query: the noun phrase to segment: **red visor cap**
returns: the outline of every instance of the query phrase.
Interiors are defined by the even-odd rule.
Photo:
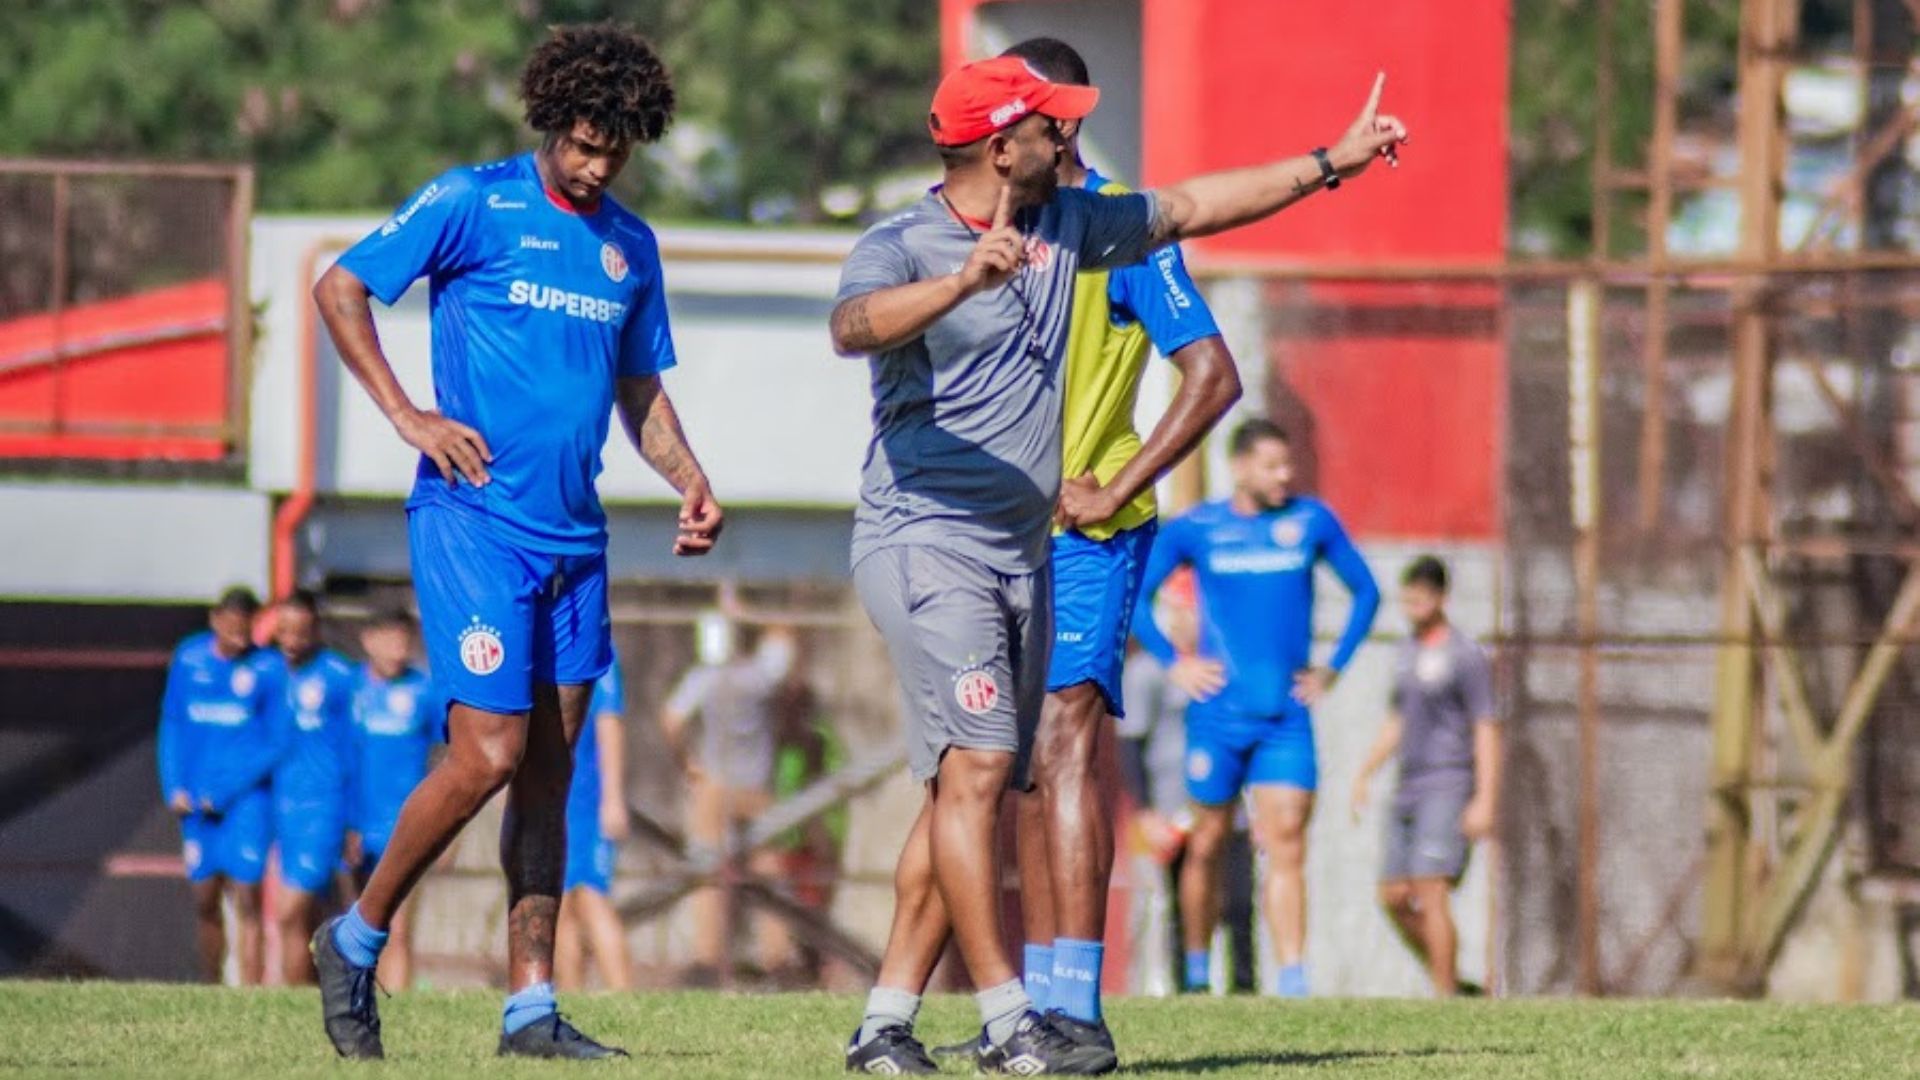
[[[1002,57],[968,63],[944,77],[933,98],[929,126],[934,142],[942,146],[964,146],[1002,130],[1035,112],[1058,120],[1079,120],[1091,114],[1100,98],[1098,88],[1049,82],[1019,57]]]

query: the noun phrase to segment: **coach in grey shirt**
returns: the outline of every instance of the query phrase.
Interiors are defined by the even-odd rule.
[[[865,463],[852,549],[856,589],[887,644],[903,691],[909,764],[929,793],[897,868],[895,922],[862,1025],[847,1048],[846,1065],[857,1072],[929,1073],[936,1067],[912,1032],[922,989],[951,933],[977,988],[983,1027],[978,1064],[989,1071],[1091,1073],[1115,1066],[1110,1043],[1075,1041],[1034,1011],[1002,949],[995,844],[1001,795],[1021,774],[1042,700],[1051,635],[1048,531],[1060,484],[1063,359],[1076,271],[1136,263],[1159,246],[1248,224],[1361,171],[1405,142],[1404,126],[1377,113],[1380,81],[1355,124],[1332,149],[1132,195],[1104,196],[1057,186],[1057,168],[1069,132],[1094,109],[1097,89],[1049,82],[1017,57],[964,64],[941,81],[928,122],[943,163],[943,183],[916,205],[868,230],[847,261],[830,327],[837,352],[870,357],[874,432]]]
[[[1489,663],[1481,647],[1449,622],[1444,611],[1448,585],[1445,565],[1428,555],[1411,563],[1402,579],[1401,606],[1412,631],[1399,650],[1389,718],[1363,764],[1352,791],[1356,817],[1370,801],[1370,778],[1397,750],[1399,774],[1386,825],[1380,900],[1409,946],[1427,966],[1437,993],[1448,997],[1459,991],[1456,970],[1457,934],[1450,907],[1450,891],[1464,871],[1471,843],[1492,834],[1496,816],[1501,760],[1501,742]]]

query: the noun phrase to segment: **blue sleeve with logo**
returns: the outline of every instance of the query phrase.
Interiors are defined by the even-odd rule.
[[[631,269],[645,278],[623,329],[616,373],[620,377],[641,377],[655,375],[676,365],[677,359],[670,331],[664,285],[664,276],[656,239],[649,233],[645,239],[645,250],[636,253],[639,261]]]
[[[376,298],[389,305],[395,303],[420,276],[455,274],[476,264],[482,256],[479,230],[475,227],[474,210],[476,188],[466,170],[453,170],[428,183],[398,208],[393,217],[341,256],[339,263],[355,275]]]
[[[1177,568],[1192,561],[1195,555],[1192,539],[1193,526],[1189,517],[1179,517],[1165,522],[1156,537],[1144,572],[1132,625],[1133,632],[1147,652],[1159,660],[1164,667],[1170,667],[1176,659],[1175,648],[1154,619],[1154,602],[1160,587]]]
[[[1204,298],[1188,273],[1179,246],[1173,244],[1155,252],[1146,260],[1112,272],[1108,290],[1117,312],[1143,324],[1155,348],[1166,358],[1194,342],[1220,335],[1220,330]]]
[[[1380,604],[1380,595],[1373,576],[1338,519],[1330,512],[1325,512],[1321,519],[1326,529],[1319,555],[1328,563],[1350,594],[1351,604],[1346,626],[1339,640],[1330,665],[1335,672],[1343,671],[1370,631]]]

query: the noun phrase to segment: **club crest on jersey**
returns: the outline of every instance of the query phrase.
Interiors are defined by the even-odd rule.
[[[297,691],[297,700],[302,709],[315,710],[321,708],[325,701],[325,685],[320,679],[311,679],[302,682]]]
[[[1276,521],[1271,528],[1271,535],[1274,542],[1281,547],[1296,547],[1303,541],[1305,534],[1305,526],[1298,518],[1286,517]]]
[[[256,678],[254,673],[250,668],[242,667],[234,669],[230,678],[230,688],[235,696],[245,696],[250,694],[256,685]]]
[[[462,631],[459,638],[459,653],[462,664],[470,673],[481,676],[490,675],[501,667],[505,658],[504,646],[496,628],[480,623],[476,617],[472,624]]]
[[[1451,675],[1451,660],[1444,651],[1436,649],[1423,649],[1419,652],[1415,665],[1415,676],[1422,685],[1432,686],[1443,682]]]
[[[390,689],[386,696],[386,711],[396,716],[411,716],[415,707],[415,695],[411,690],[402,688]]]
[[[612,241],[605,241],[602,246],[600,253],[601,264],[608,277],[615,283],[623,282],[629,274],[629,265],[623,251]]]
[[[970,715],[982,715],[992,710],[1000,697],[1000,689],[991,675],[980,667],[973,667],[958,672],[954,678],[954,696],[957,704]]]
[[[1026,242],[1026,251],[1028,264],[1038,271],[1044,272],[1050,269],[1054,258],[1054,247],[1044,239],[1038,236],[1029,236]]]

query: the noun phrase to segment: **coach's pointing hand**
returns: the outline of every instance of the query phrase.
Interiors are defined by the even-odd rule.
[[[1019,272],[1025,261],[1025,238],[1013,225],[1012,191],[1010,186],[1003,186],[991,226],[977,241],[960,273],[961,282],[968,296],[1006,284]]]
[[[491,480],[485,464],[494,460],[491,450],[477,430],[442,415],[436,410],[410,409],[396,415],[393,420],[396,431],[404,441],[432,460],[448,484],[454,484],[456,472],[476,487],[485,485]]]
[[[1330,162],[1342,178],[1352,177],[1364,171],[1376,158],[1383,157],[1397,165],[1397,148],[1408,141],[1409,135],[1405,126],[1398,118],[1378,113],[1386,75],[1378,73],[1369,97],[1360,114],[1345,134],[1329,152]]]

